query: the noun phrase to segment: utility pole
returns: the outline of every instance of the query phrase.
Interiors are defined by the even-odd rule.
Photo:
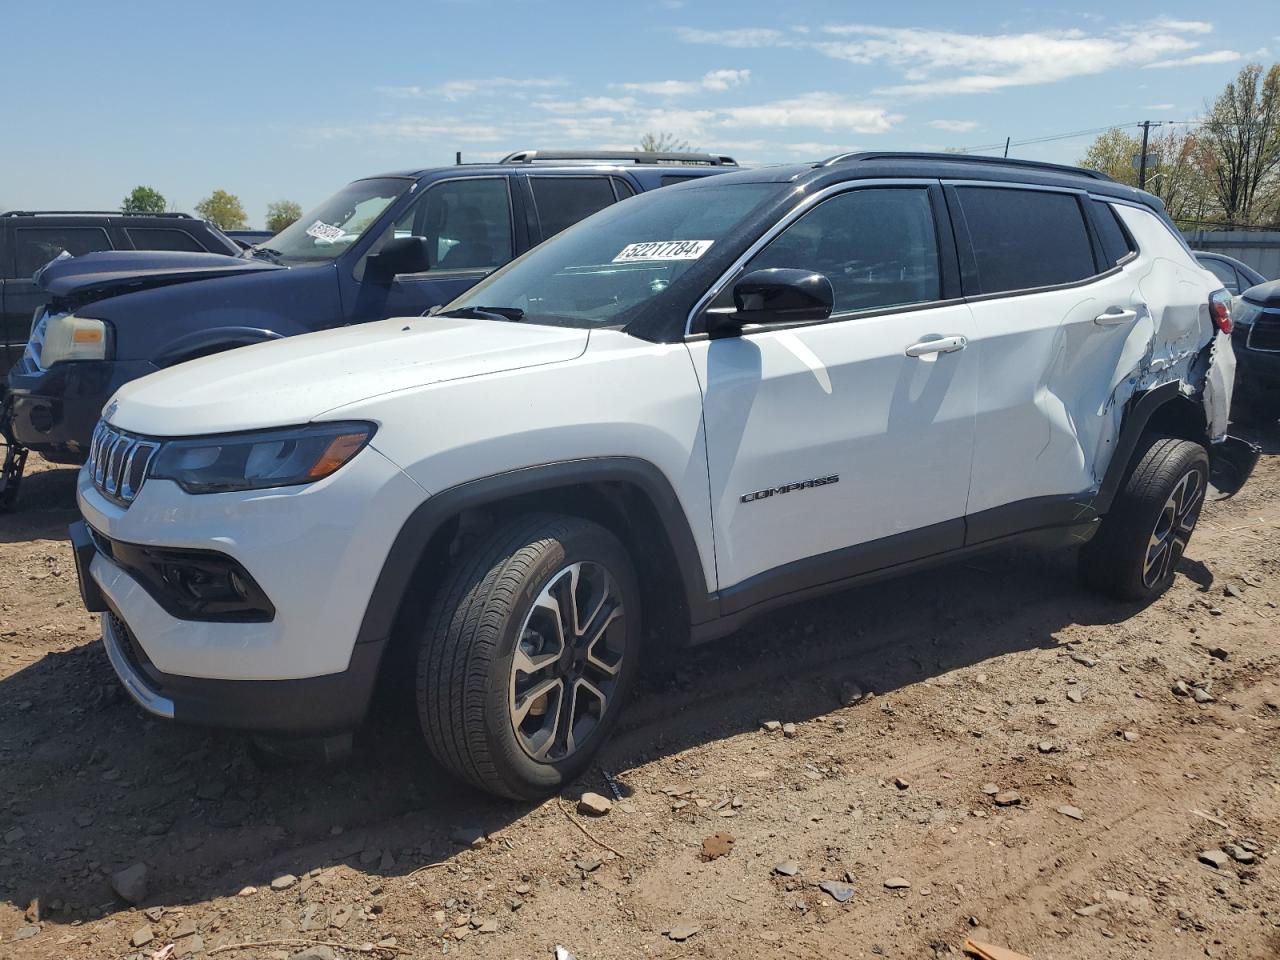
[[[1147,166],[1148,144],[1149,130],[1152,125],[1151,121],[1143,121],[1141,125],[1143,130],[1142,142],[1138,174],[1139,172],[1139,189],[1145,189]]]
[[[1007,137],[1003,155],[1005,159],[1008,157],[1008,153],[1010,145],[1011,137]]]

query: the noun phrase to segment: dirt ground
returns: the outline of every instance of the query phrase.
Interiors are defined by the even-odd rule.
[[[562,797],[531,806],[495,801],[454,783],[430,761],[402,710],[385,709],[359,735],[355,758],[340,766],[267,764],[244,738],[148,720],[117,687],[90,616],[80,610],[65,527],[73,517],[73,470],[40,467],[24,489],[19,514],[0,518],[0,958],[176,958],[401,957],[547,958],[560,943],[579,959],[957,957],[967,936],[1044,960],[1280,956],[1280,430],[1259,437],[1269,454],[1238,498],[1208,507],[1173,590],[1145,610],[1101,601],[1077,587],[1072,557],[1006,551],[777,613],[722,643],[692,651],[674,676],[645,680],[597,767]],[[613,771],[626,797],[601,818],[575,812],[581,791],[609,792],[601,770]],[[130,867],[146,884],[136,907],[113,891],[112,876]],[[735,838],[726,855],[703,861],[701,841],[719,832]],[[1171,692],[1179,680],[1208,691],[1211,703]],[[842,683],[875,694],[844,707]],[[1216,868],[1198,860],[1203,851],[1224,851]]]

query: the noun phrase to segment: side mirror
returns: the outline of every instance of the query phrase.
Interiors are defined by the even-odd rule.
[[[828,318],[834,309],[834,291],[829,279],[823,274],[795,268],[771,268],[753,271],[738,280],[733,289],[735,312],[709,314],[707,318],[708,332],[722,332],[741,329],[744,325],[754,323],[799,323],[820,321]]]
[[[423,272],[430,268],[427,238],[413,236],[393,238],[387,241],[378,253],[370,255],[366,260],[365,276],[374,282],[390,284],[397,275]]]

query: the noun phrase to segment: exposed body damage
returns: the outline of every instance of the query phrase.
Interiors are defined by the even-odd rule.
[[[1195,312],[1180,304],[1170,304],[1168,291],[1180,288],[1201,289],[1204,284],[1195,261],[1163,224],[1148,211],[1121,205],[1118,210],[1140,247],[1155,253],[1138,283],[1133,306],[1139,315],[1129,328],[1118,355],[1106,401],[1099,413],[1105,423],[1093,461],[1095,480],[1101,484],[1111,459],[1106,450],[1116,442],[1132,399],[1165,384],[1176,384],[1179,395],[1197,404],[1203,412],[1206,438],[1215,446],[1227,437],[1235,361],[1229,334],[1215,330],[1208,301],[1201,301]]]

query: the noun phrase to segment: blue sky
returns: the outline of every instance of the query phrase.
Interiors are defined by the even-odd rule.
[[[1086,3],[1057,8],[991,4],[712,3],[695,0],[634,0],[626,4],[422,0],[396,3],[274,2],[223,4],[0,0],[6,45],[0,64],[7,134],[0,152],[0,208],[114,208],[135,183],[152,184],[182,211],[217,187],[239,194],[254,225],[262,224],[267,202],[287,197],[308,208],[351,179],[392,169],[451,162],[457,149],[469,160],[493,159],[519,147],[631,147],[645,130],[672,131],[697,146],[756,163],[811,159],[848,149],[941,149],[1022,140],[1142,120],[1191,120],[1247,60],[1280,60],[1280,2],[1251,0],[1231,4],[1169,3],[1138,12],[1134,5]],[[1014,147],[1016,156],[1074,162],[1089,144],[1089,136]]]

